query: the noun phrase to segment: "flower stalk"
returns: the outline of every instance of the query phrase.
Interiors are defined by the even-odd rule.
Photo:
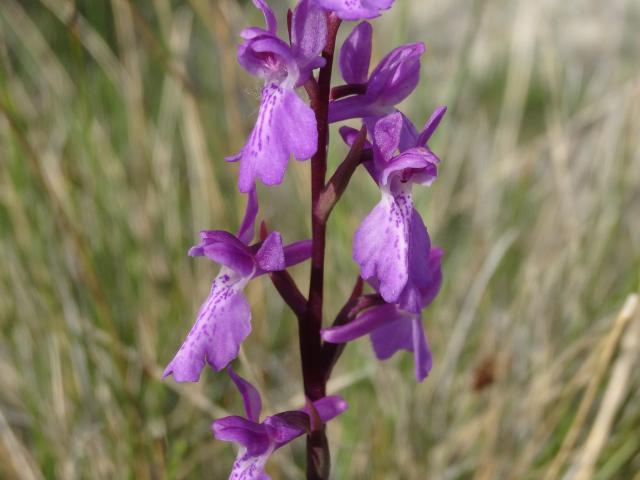
[[[312,402],[326,396],[326,379],[322,351],[322,341],[320,332],[322,328],[324,281],[324,268],[326,244],[326,226],[327,218],[316,213],[325,185],[327,165],[329,125],[328,120],[333,61],[336,39],[341,20],[334,14],[330,13],[327,20],[327,43],[322,55],[326,62],[319,72],[317,89],[309,89],[311,105],[316,117],[318,137],[317,151],[311,159],[311,202],[312,224],[312,247],[310,281],[308,307],[305,315],[299,319],[299,333],[303,380],[305,394]],[[329,474],[330,456],[325,426],[321,425],[318,429],[307,436],[307,480],[327,480]]]

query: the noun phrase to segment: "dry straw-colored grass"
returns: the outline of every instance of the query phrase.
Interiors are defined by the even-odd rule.
[[[432,375],[421,385],[414,384],[409,356],[401,355],[386,364],[375,363],[366,340],[349,346],[330,386],[350,401],[351,410],[330,426],[335,479],[639,479],[640,466],[640,309],[636,294],[640,286],[640,4],[632,0],[545,2],[494,0],[397,0],[393,11],[376,22],[376,60],[398,42],[422,40],[427,43],[422,85],[403,107],[420,123],[434,106],[446,102],[451,108],[432,146],[444,160],[437,183],[416,197],[435,242],[445,247],[445,289],[424,317],[436,360]],[[238,30],[260,18],[247,2],[198,0],[178,1],[1,0],[0,11],[0,478],[226,478],[234,448],[212,440],[208,425],[213,418],[240,410],[238,398],[228,381],[209,372],[199,385],[180,385],[158,378],[187,330],[216,267],[184,256],[200,228],[236,228],[243,204],[234,187],[234,170],[221,159],[239,148],[255,117],[259,84],[234,63]],[[267,282],[256,282],[249,290],[255,329],[243,351],[240,368],[266,395],[269,412],[301,403],[294,322]],[[336,311],[357,274],[349,255],[351,234],[378,195],[364,174],[358,174],[330,224],[328,315]],[[308,236],[308,166],[295,164],[281,190],[261,189],[263,215],[290,240]],[[274,478],[301,478],[302,444],[276,454],[268,469]],[[332,166],[346,150],[338,142],[332,151]],[[294,273],[304,285],[306,269],[300,266]]]

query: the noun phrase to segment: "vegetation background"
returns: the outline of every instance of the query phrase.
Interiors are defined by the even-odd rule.
[[[409,354],[382,364],[374,360],[367,339],[349,345],[329,388],[348,399],[351,409],[329,427],[335,479],[640,479],[640,308],[635,294],[640,284],[640,2],[633,0],[418,0],[397,0],[394,9],[375,21],[374,62],[400,42],[426,42],[421,85],[402,107],[419,124],[441,103],[450,109],[431,146],[443,159],[439,180],[429,189],[416,189],[417,203],[436,243],[446,248],[444,290],[425,316],[436,368],[425,382],[416,386]],[[211,420],[241,408],[238,396],[227,378],[207,372],[199,384],[180,385],[159,376],[186,334],[217,270],[215,264],[185,256],[201,228],[236,229],[245,204],[235,187],[235,168],[222,160],[242,145],[256,115],[260,83],[235,64],[239,29],[263,22],[248,0],[0,0],[0,477],[9,479],[226,478],[236,449],[211,437]],[[266,279],[250,285],[254,330],[241,355],[239,369],[260,387],[270,412],[302,404],[295,322]],[[379,195],[362,171],[332,217],[328,261],[328,318],[341,306],[358,272],[349,255],[352,233]],[[308,237],[308,163],[294,164],[281,189],[261,189],[262,216],[290,240]],[[304,441],[277,453],[267,468],[273,478],[302,478]],[[335,167],[346,151],[335,133],[330,164]],[[304,286],[307,266],[294,271]],[[287,2],[272,0],[281,15]]]

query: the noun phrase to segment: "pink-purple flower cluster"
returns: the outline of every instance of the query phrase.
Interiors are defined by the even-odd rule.
[[[338,62],[345,84],[331,88],[331,71],[337,34],[341,21],[373,19],[392,6],[394,0],[300,0],[288,19],[288,41],[278,36],[278,21],[266,0],[252,0],[265,17],[265,28],[251,27],[241,31],[242,42],[238,48],[238,61],[249,73],[265,81],[255,126],[240,152],[226,160],[239,163],[238,189],[248,195],[245,217],[236,235],[222,231],[202,231],[200,243],[189,250],[190,256],[205,256],[222,266],[186,340],[166,368],[163,376],[172,375],[176,381],[198,381],[207,363],[216,371],[227,369],[244,402],[246,417],[230,416],[213,422],[214,437],[239,444],[240,448],[230,479],[265,479],[265,461],[274,451],[306,433],[308,440],[308,478],[327,478],[329,469],[324,424],[348,408],[341,397],[326,396],[326,383],[342,349],[340,345],[369,334],[375,355],[383,361],[403,349],[414,353],[415,378],[421,382],[431,370],[432,359],[420,315],[440,291],[442,250],[432,245],[422,217],[413,205],[413,185],[429,186],[436,178],[440,159],[429,149],[429,141],[447,109],[439,106],[420,132],[397,107],[418,85],[423,43],[405,44],[390,51],[370,73],[373,27],[365,20],[354,27],[340,49]],[[232,370],[230,363],[237,357],[241,345],[251,331],[251,309],[242,291],[248,282],[265,273],[298,318],[303,376],[307,407],[270,416],[260,422],[261,400],[255,388]],[[380,200],[353,234],[353,257],[362,277],[333,325],[322,329],[323,269],[327,218],[359,165],[365,168],[380,191]],[[312,159],[312,239],[284,245],[281,234],[262,227],[258,241],[254,243],[254,227],[258,212],[257,181],[270,186],[282,183],[290,157],[300,160]],[[358,119],[363,128],[340,127],[339,132],[351,151],[327,183],[325,179],[329,123]],[[287,272],[287,268],[312,258],[310,295],[305,298]],[[363,294],[363,280],[367,282],[374,293]]]

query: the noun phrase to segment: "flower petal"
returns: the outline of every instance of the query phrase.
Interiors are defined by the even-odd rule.
[[[387,304],[371,308],[358,315],[354,320],[344,325],[321,330],[322,339],[331,343],[345,343],[356,339],[370,333],[381,326],[393,320],[398,314],[397,307],[393,304]]]
[[[401,349],[409,351],[413,350],[413,336],[412,319],[416,316],[398,309],[396,305],[391,305],[383,309],[386,316],[386,321],[382,322],[379,327],[371,332],[370,337],[376,357],[380,360],[386,360],[392,356]],[[375,307],[381,309],[384,307]]]
[[[277,31],[278,25],[277,20],[272,10],[268,4],[265,0],[253,0],[254,5],[263,12],[267,29],[270,33],[275,34]]]
[[[247,192],[253,188],[257,177],[266,185],[274,185],[282,182],[289,158],[292,154],[298,160],[309,159],[317,150],[317,133],[315,116],[313,110],[299,98],[293,90],[286,89],[271,82],[263,90],[261,106],[256,124],[247,143],[241,151],[239,187],[240,191]]]
[[[287,80],[291,87],[298,81],[299,73],[292,49],[287,43],[273,34],[259,29],[244,29],[242,35],[247,40],[238,46],[237,54],[238,62],[251,74],[270,81],[276,81],[280,82]]]
[[[214,421],[211,426],[214,435],[218,440],[237,443],[246,449],[250,455],[260,455],[267,451],[270,447],[271,442],[269,438],[267,430],[263,425],[239,416],[228,416]]]
[[[339,132],[344,142],[350,147],[354,144],[360,134],[360,130],[347,126],[343,126],[339,128]],[[366,139],[363,149],[371,148],[372,147],[371,143]]]
[[[408,276],[407,282],[401,294],[397,300],[401,308],[414,313],[419,313],[424,306],[423,291],[429,288],[433,281],[433,275],[430,269],[429,254],[431,246],[430,238],[426,228],[420,215],[413,207],[412,212],[408,225],[408,250],[407,254]]]
[[[242,396],[246,414],[248,419],[254,422],[258,422],[262,406],[261,399],[259,393],[253,385],[237,374],[236,374],[231,365],[226,368],[228,373]]]
[[[409,274],[408,269],[409,225],[413,211],[410,194],[396,197],[387,192],[383,192],[382,199],[362,223],[355,233],[353,243],[353,258],[360,267],[362,279],[368,280],[375,279],[379,284],[379,291],[385,301],[392,303],[397,300],[407,282]]]
[[[243,220],[239,229],[237,236],[240,241],[247,245],[253,240],[254,234],[254,229],[255,221],[259,208],[257,193],[255,187],[249,191],[247,204]]]
[[[356,20],[373,18],[379,16],[383,10],[391,8],[394,0],[315,0],[324,8],[335,11],[338,16],[344,20]]]
[[[426,123],[423,129],[418,138],[416,145],[417,146],[423,147],[427,145],[427,143],[437,128],[445,114],[447,110],[447,106],[440,106],[434,111]]]
[[[370,76],[366,96],[370,101],[382,106],[393,106],[405,99],[415,88],[419,82],[420,64],[420,58],[425,50],[424,43],[414,43],[401,46],[395,49],[384,57]]]
[[[420,287],[421,293],[422,308],[424,308],[433,302],[433,301],[439,292],[442,284],[442,275],[441,262],[443,254],[443,250],[438,247],[432,247],[429,253],[429,257],[427,263],[427,267],[424,274],[426,278],[425,278]]]
[[[437,176],[437,165],[439,160],[431,151],[426,148],[415,148],[407,150],[389,161],[381,165],[381,170],[379,178],[379,183],[384,186],[389,185],[395,177],[400,176],[402,183],[410,182],[425,185],[430,185]]]
[[[400,140],[399,144],[399,148],[401,153],[409,149],[420,145],[417,143],[419,135],[413,123],[406,115],[402,114],[403,122],[403,126]]]
[[[289,411],[265,418],[264,424],[272,441],[275,442],[278,448],[290,442],[296,438],[310,431],[310,423],[308,414],[301,411]]]
[[[308,260],[311,256],[312,246],[312,240],[303,240],[301,241],[294,242],[284,247],[285,264],[287,268]]]
[[[405,99],[415,88],[419,80],[420,66],[420,58],[424,51],[424,46],[421,42],[402,46],[395,49],[386,55],[370,75],[365,94],[346,97],[330,103],[329,114],[329,122],[332,123],[353,118],[381,117],[395,111],[395,105]]]
[[[223,267],[213,283],[210,294],[200,309],[195,323],[184,342],[175,356],[163,373],[163,378],[173,374],[174,379],[179,382],[190,381],[198,381],[205,362],[209,363],[215,370],[219,371],[227,366],[229,362],[237,357],[240,345],[250,332],[251,328],[250,321],[251,315],[249,306],[241,291],[248,279],[239,277],[228,269]]]
[[[351,84],[363,84],[367,82],[371,56],[372,46],[372,27],[370,23],[366,22],[362,22],[354,28],[345,41],[340,52],[339,63],[342,76],[346,83]]]
[[[233,235],[227,232],[214,230],[200,232],[201,242],[189,250],[189,256],[205,256],[215,262],[225,266],[243,276],[250,276],[255,267],[251,252],[248,247]]]
[[[375,104],[374,99],[372,99],[366,95],[357,95],[349,96],[329,103],[329,113],[328,117],[329,123],[334,123],[345,120],[356,118],[378,117],[392,112],[395,108]]]
[[[335,395],[331,396],[326,396],[314,402],[312,402],[321,420],[326,423],[339,415],[348,409],[348,404],[342,397]],[[308,407],[304,407],[304,411],[309,415]]]
[[[376,153],[380,156],[385,166],[393,157],[394,153],[399,147],[403,127],[404,123],[403,116],[400,112],[395,112],[380,119],[375,123],[373,136],[374,140],[374,148]]]
[[[327,25],[326,12],[314,2],[310,0],[301,0],[294,11],[292,21],[292,45],[302,73],[301,80],[306,81],[312,69],[324,65],[325,61],[319,57],[327,43]],[[319,58],[323,62],[318,62]]]
[[[264,473],[264,467],[269,457],[276,448],[275,444],[271,443],[268,449],[264,452],[258,455],[253,455],[244,448],[240,449],[233,465],[229,480],[269,480],[270,477]]]
[[[269,234],[254,257],[258,266],[263,272],[270,272],[283,270],[286,269],[282,238],[279,232],[274,231]]]
[[[428,375],[432,367],[432,355],[428,345],[424,330],[420,316],[416,315],[412,322],[412,332],[414,359],[415,371],[416,379],[420,382],[424,380]]]

